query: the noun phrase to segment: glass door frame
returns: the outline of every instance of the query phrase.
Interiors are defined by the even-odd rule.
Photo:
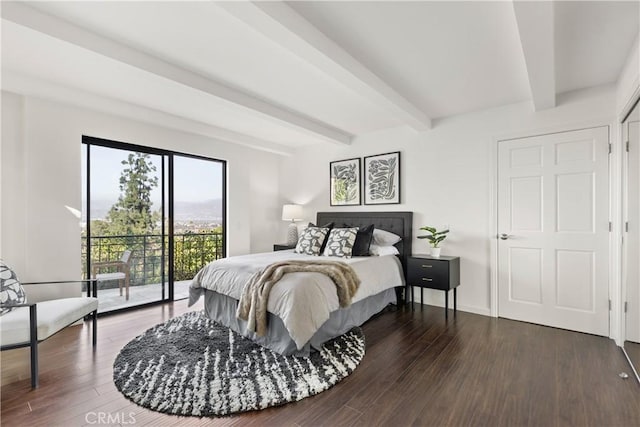
[[[219,163],[222,169],[222,192],[222,237],[222,257],[226,257],[227,235],[227,162],[224,160],[174,151],[110,140],[91,136],[82,135],[82,144],[86,146],[86,220],[86,277],[91,277],[91,214],[91,146],[96,146],[162,156],[160,173],[162,209],[161,218],[161,238],[163,242],[167,241],[167,246],[162,244],[162,261],[161,265],[162,287],[161,300],[112,310],[101,314],[110,314],[151,305],[155,305],[175,300],[175,264],[174,207],[175,198],[174,189],[174,156],[197,159]],[[169,291],[165,293],[165,275]],[[167,264],[165,269],[165,257]]]

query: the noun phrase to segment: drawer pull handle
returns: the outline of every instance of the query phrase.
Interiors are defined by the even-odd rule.
[[[422,278],[423,281],[427,281],[430,282],[434,279],[428,278]]]
[[[422,265],[423,268],[432,268],[432,265]]]

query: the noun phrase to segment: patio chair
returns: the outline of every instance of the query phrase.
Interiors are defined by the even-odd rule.
[[[131,250],[125,250],[119,261],[108,261],[92,263],[92,278],[97,280],[98,282],[103,281],[118,280],[120,295],[122,297],[122,288],[124,283],[126,300],[129,299],[130,265],[129,264],[132,252]],[[98,273],[99,269],[114,268],[118,271],[105,273]]]
[[[4,262],[0,261],[0,350],[2,351],[24,347],[30,347],[31,387],[35,389],[38,385],[38,344],[74,323],[88,316],[92,317],[92,344],[95,350],[97,339],[97,319],[98,299],[94,296],[57,299],[39,302],[27,302],[26,294],[22,285],[45,285],[69,283],[87,283],[87,292],[91,296],[91,290],[88,286],[91,282],[93,295],[96,295],[96,280],[79,280],[20,283],[15,274]]]

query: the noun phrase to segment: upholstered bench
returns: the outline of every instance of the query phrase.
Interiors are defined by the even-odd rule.
[[[5,295],[0,303],[2,311],[0,318],[0,351],[30,346],[31,356],[31,384],[34,389],[38,384],[38,343],[47,339],[68,326],[87,316],[91,315],[93,326],[93,344],[95,348],[97,337],[97,320],[98,298],[91,297],[64,298],[34,303],[23,302],[14,300],[6,300]],[[0,261],[0,279],[5,283],[11,280],[15,280],[10,287],[16,288],[15,281],[20,285],[38,285],[81,282],[91,283],[93,295],[97,295],[96,280],[19,283],[12,272]],[[3,274],[10,271],[10,280]]]

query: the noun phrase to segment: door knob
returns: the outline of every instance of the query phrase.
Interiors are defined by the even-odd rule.
[[[503,233],[499,236],[501,240],[506,240],[511,237],[511,236],[505,233]]]

